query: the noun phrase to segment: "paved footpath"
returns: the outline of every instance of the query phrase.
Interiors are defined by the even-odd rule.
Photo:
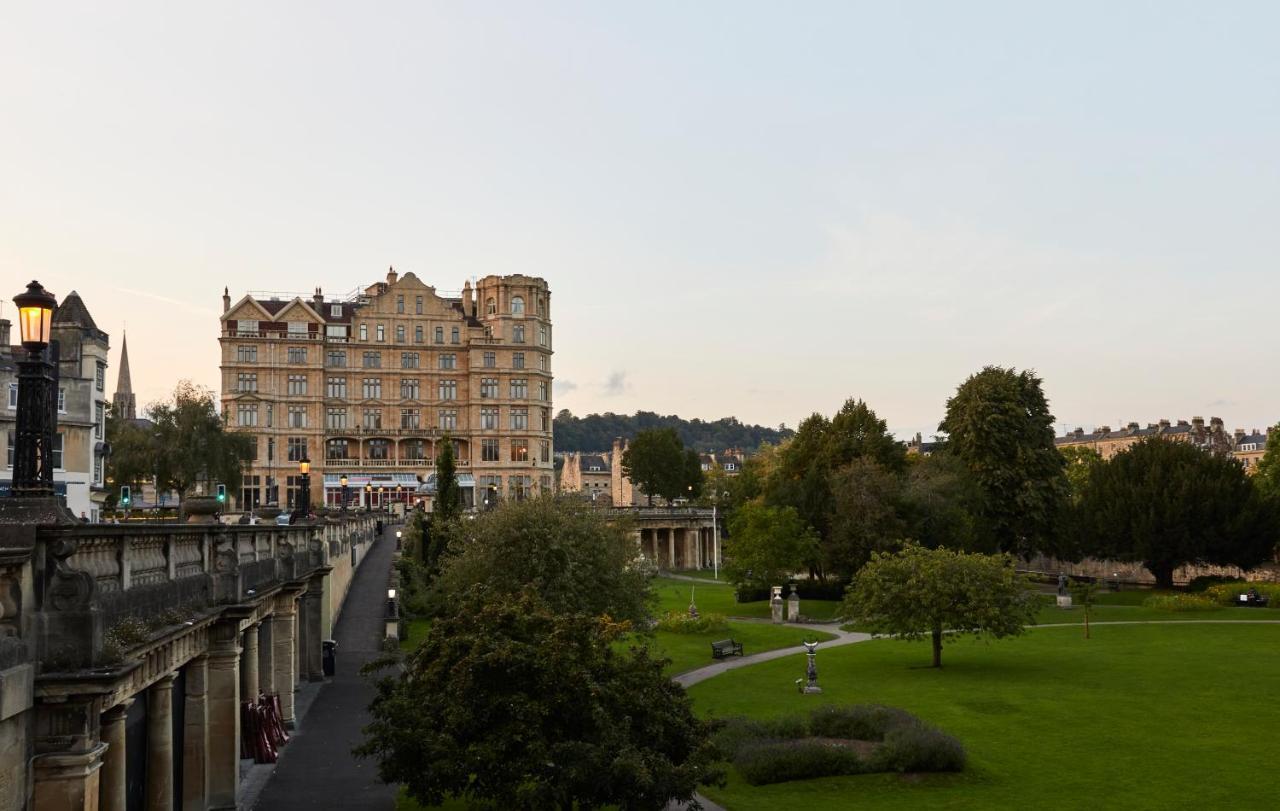
[[[379,655],[384,623],[388,577],[394,548],[394,528],[390,528],[369,548],[365,561],[359,566],[333,634],[338,644],[335,676],[324,684],[282,753],[273,775],[251,807],[260,811],[315,811],[319,809],[345,809],[388,811],[393,808],[398,788],[379,782],[374,761],[354,758],[351,750],[363,741],[362,728],[370,719],[367,708],[374,695],[373,687],[359,672],[361,666]]]

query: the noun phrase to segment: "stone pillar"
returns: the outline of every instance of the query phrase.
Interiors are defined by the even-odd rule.
[[[107,748],[104,754],[100,780],[100,793],[99,808],[103,811],[127,811],[126,776],[126,719],[129,706],[133,703],[133,699],[128,699],[103,713],[101,717],[101,737]]]
[[[674,569],[676,565],[675,552],[675,547],[674,528],[666,528],[667,537],[668,559],[668,568]]]
[[[99,742],[85,752],[51,753],[40,757],[34,761],[35,786],[34,791],[34,809],[57,809],[61,811],[99,811],[100,772],[103,754],[107,748],[106,744]]]
[[[183,743],[183,768],[182,805],[183,811],[204,811],[208,794],[207,775],[208,741],[208,656],[202,655],[191,660],[185,667],[186,693],[185,697]]]
[[[218,810],[235,811],[239,784],[240,712],[240,686],[239,663],[241,652],[239,622],[244,618],[228,614],[211,628],[208,658],[207,702],[208,722],[207,774],[208,780],[208,807],[211,811]]]
[[[321,602],[324,595],[324,583],[327,578],[327,574],[316,574],[311,576],[307,590],[303,596],[303,610],[300,616],[304,623],[304,632],[307,642],[304,650],[305,658],[302,664],[303,672],[308,681],[316,682],[323,681],[321,633],[322,621]]]
[[[173,811],[173,741],[172,690],[175,674],[169,672],[149,688],[147,710],[147,732],[148,736],[146,808],[150,811]]]
[[[269,617],[259,628],[259,674],[258,691],[267,695],[276,694],[275,677],[275,649],[274,636],[275,624]],[[266,641],[262,638],[264,631],[266,635]]]
[[[259,624],[255,623],[247,628],[243,635],[243,653],[241,659],[241,695],[244,701],[254,701],[259,691]]]
[[[293,728],[295,722],[294,705],[295,663],[295,622],[296,606],[293,593],[287,592],[276,597],[271,631],[275,668],[274,683],[281,702],[282,719],[289,728]]]

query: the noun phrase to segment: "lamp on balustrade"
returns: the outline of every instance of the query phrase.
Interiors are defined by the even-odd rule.
[[[310,514],[310,494],[309,477],[311,465],[310,459],[305,455],[299,462],[299,470],[301,482],[297,508],[304,518]]]
[[[347,512],[348,502],[348,477],[345,473],[340,476],[341,496],[341,508],[343,513]]]
[[[18,362],[18,396],[14,447],[12,495],[19,497],[47,497],[53,495],[53,443],[57,425],[56,410],[57,368],[51,354],[56,356],[56,345],[51,349],[51,323],[57,304],[56,298],[42,287],[38,281],[31,281],[25,292],[13,297],[17,306],[21,340],[27,356]]]
[[[371,511],[372,491],[372,484],[370,483],[365,485],[365,496],[366,512]]]

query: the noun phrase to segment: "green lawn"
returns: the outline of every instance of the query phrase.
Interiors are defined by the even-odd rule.
[[[770,606],[767,600],[745,603],[736,602],[733,587],[725,581],[722,585],[700,582],[696,583],[668,578],[658,577],[651,582],[654,590],[658,596],[660,612],[675,610],[684,612],[688,609],[692,589],[695,602],[702,613],[719,613],[728,616],[767,618],[771,616]],[[835,616],[839,603],[835,601],[801,600],[801,614],[820,622],[832,620]]]
[[[426,619],[407,619],[403,624],[405,636],[400,640],[400,648],[404,651],[410,651],[415,649],[421,643],[425,636],[429,627],[430,621]]]
[[[708,789],[705,794],[733,811],[786,808],[843,809],[855,804],[861,808],[1207,808],[1270,804],[1274,754],[1266,743],[1280,718],[1280,625],[1209,624],[1100,626],[1087,641],[1073,628],[1039,628],[1017,639],[990,642],[962,639],[946,647],[941,671],[930,669],[927,644],[884,639],[830,650],[818,658],[823,696],[800,696],[792,686],[802,663],[789,657],[730,672],[690,688],[699,710],[709,715],[769,716],[808,709],[818,702],[877,702],[903,707],[961,739],[969,750],[970,767],[964,774],[904,778],[888,774],[835,778],[752,788],[733,778],[725,789]],[[1223,619],[1241,609],[1213,612]]]
[[[729,638],[742,642],[745,655],[786,647],[797,647],[804,641],[823,641],[835,638],[833,634],[821,633],[788,626],[729,621],[729,632],[717,632],[706,634],[680,634],[660,631],[653,634],[652,642],[654,653],[672,660],[666,668],[667,673],[674,675],[713,663],[710,645],[712,641]]]

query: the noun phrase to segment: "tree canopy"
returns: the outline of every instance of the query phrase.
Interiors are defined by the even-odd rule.
[[[1096,557],[1141,562],[1164,588],[1172,586],[1174,569],[1191,562],[1251,568],[1271,556],[1280,537],[1275,502],[1256,490],[1236,460],[1205,452],[1190,444],[1152,437],[1134,444],[1094,468],[1076,508],[1075,527],[1079,552]]]
[[[1039,602],[1026,579],[1016,573],[1011,556],[956,552],[945,548],[929,549],[909,543],[898,553],[875,553],[868,564],[860,570],[847,591],[842,616],[869,626],[874,632],[897,635],[910,640],[931,639],[934,667],[940,667],[944,640],[953,640],[962,635],[983,635],[998,638],[1020,634],[1034,620]]]
[[[660,415],[654,412],[638,411],[633,415],[606,413],[577,417],[567,410],[561,410],[556,416],[553,425],[557,452],[596,452],[610,449],[615,438],[634,440],[642,431],[665,428],[674,429],[684,445],[701,452],[718,451],[737,448],[750,453],[765,443],[777,444],[791,435],[791,431],[782,426],[777,429],[743,423],[732,416],[713,421],[686,420],[674,415]]]
[[[148,417],[154,422],[152,451],[157,482],[160,489],[176,489],[184,500],[193,487],[200,484],[210,491],[215,483],[225,484],[230,491],[239,490],[242,481],[243,464],[253,456],[253,440],[246,434],[226,431],[211,391],[187,381],[181,381],[176,388],[171,400],[151,406]]]
[[[730,531],[725,543],[725,571],[734,583],[766,587],[786,581],[796,572],[814,564],[818,551],[818,541],[816,535],[791,507],[769,507],[755,500],[745,504],[736,510],[729,524]]]
[[[673,428],[642,431],[628,446],[621,459],[623,471],[646,496],[651,506],[655,495],[671,501],[680,498],[697,498],[701,493],[703,476],[698,455],[691,449],[686,449]]]
[[[628,628],[603,617],[566,612],[545,602],[536,586],[496,595],[483,585],[469,589],[456,609],[434,621],[401,677],[381,680],[371,711],[373,718],[358,753],[377,758],[380,777],[386,782],[403,784],[412,798],[430,807],[456,797],[497,808],[664,808],[671,800],[690,801],[697,785],[720,781],[706,723],[698,719],[684,690],[663,673],[661,661],[650,659],[644,646],[620,651],[614,643]],[[580,583],[585,592],[597,584]]]
[[[1065,461],[1054,445],[1053,418],[1043,392],[1041,380],[1028,370],[988,366],[962,383],[946,405],[946,416],[938,428],[947,434],[947,452],[961,460],[975,479],[981,495],[979,511],[984,531],[991,534],[998,549],[1023,554],[1051,548],[1067,495],[1067,481],[1064,474]]]

